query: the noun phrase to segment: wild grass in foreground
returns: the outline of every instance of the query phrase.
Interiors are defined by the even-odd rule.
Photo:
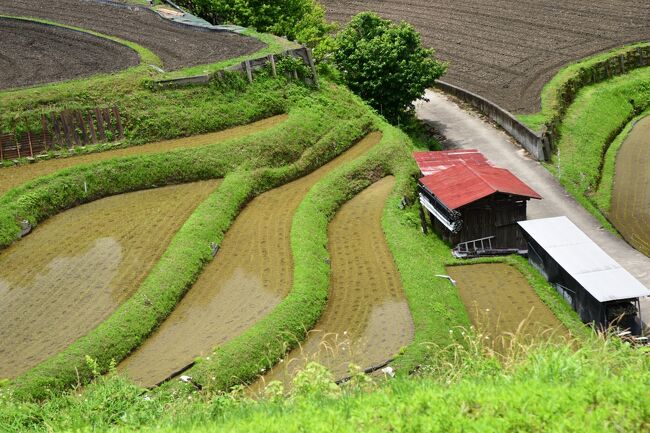
[[[295,380],[292,394],[285,399],[280,388],[272,386],[265,399],[254,401],[246,397],[240,387],[230,393],[200,394],[190,385],[167,392],[147,393],[114,375],[102,377],[86,388],[51,399],[42,405],[17,403],[0,388],[0,430],[10,432],[82,431],[146,432],[291,431],[420,431],[443,432],[478,431],[483,432],[526,431],[563,432],[645,432],[650,426],[650,394],[646,392],[650,377],[650,356],[617,340],[594,336],[574,350],[571,345],[550,343],[525,344],[516,339],[504,355],[497,357],[479,333],[467,329],[465,342],[444,347],[430,345],[431,356],[440,360],[438,366],[421,369],[416,377],[379,380],[355,373],[351,382],[343,387],[335,386],[329,373],[317,364],[310,364]]]

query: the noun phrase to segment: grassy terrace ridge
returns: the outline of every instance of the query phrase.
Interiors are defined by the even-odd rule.
[[[280,80],[274,85],[268,80],[257,81],[247,92],[258,92],[245,104],[236,105],[236,94],[245,88],[244,80],[234,76],[224,82],[207,86],[152,91],[146,87],[151,80],[193,75],[222,69],[245,60],[280,52],[294,46],[290,42],[274,36],[246,30],[245,35],[256,38],[265,43],[266,47],[250,55],[205,65],[194,66],[167,73],[161,73],[151,66],[161,67],[161,61],[153,52],[137,44],[118,38],[79,28],[39,19],[1,15],[6,18],[20,19],[47,24],[84,32],[120,43],[133,49],[140,55],[141,65],[113,74],[100,74],[87,78],[18,89],[0,91],[0,133],[31,131],[35,133],[41,132],[41,113],[68,109],[86,109],[117,106],[127,116],[125,145],[139,144],[159,139],[172,138],[212,131],[249,122],[273,114],[280,114],[286,106],[277,106],[281,101],[273,96],[284,97],[281,93]],[[266,89],[259,88],[260,82],[265,83]]]
[[[611,143],[608,147],[605,156],[599,184],[597,185],[597,189],[592,199],[597,208],[605,214],[609,213],[611,207],[614,179],[615,181],[616,161],[618,152],[632,130],[636,122],[645,117],[650,115],[650,106],[647,110],[635,117],[625,126],[621,132]]]
[[[560,128],[561,138],[557,144],[558,152],[546,166],[558,178],[560,182],[582,205],[599,219],[603,226],[612,231],[616,231],[603,214],[609,208],[605,200],[611,197],[611,190],[613,185],[615,152],[621,146],[616,144],[610,153],[610,146],[616,138],[637,115],[650,108],[650,67],[634,70],[624,75],[613,78],[605,82],[583,88],[577,95],[574,102],[569,106]]]
[[[107,372],[112,360],[120,361],[149,334],[168,314],[196,278],[204,265],[211,257],[210,242],[219,243],[240,209],[255,195],[286,182],[310,170],[344,150],[370,130],[372,119],[368,110],[357,98],[340,88],[326,87],[297,102],[284,123],[270,130],[224,144],[139,157],[124,158],[68,169],[17,188],[2,197],[2,231],[12,233],[5,227],[15,225],[16,215],[37,221],[71,206],[107,195],[168,184],[224,177],[222,184],[194,213],[175,236],[163,257],[148,276],[134,296],[120,307],[109,319],[58,355],[44,362],[15,380],[16,391],[23,396],[39,398],[92,378],[92,369],[86,364],[85,356],[96,359],[99,370]]]
[[[541,95],[541,111],[537,113],[517,115],[520,120],[533,130],[541,131],[544,126],[561,122],[567,108],[573,101],[579,90],[587,84],[593,70],[597,69],[607,62],[622,56],[634,58],[638,49],[646,49],[650,46],[650,42],[641,42],[613,49],[604,53],[600,53],[564,67],[544,86]]]

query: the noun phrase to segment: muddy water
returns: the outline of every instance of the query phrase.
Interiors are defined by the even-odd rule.
[[[473,325],[483,332],[491,339],[498,342],[495,348],[499,348],[505,335],[509,333],[515,334],[523,321],[525,323],[519,335],[538,337],[554,334],[559,335],[568,335],[568,331],[550,310],[542,301],[523,275],[514,267],[504,264],[476,264],[472,265],[447,267],[448,275],[457,281],[457,286],[463,301],[468,311]]]
[[[293,263],[290,245],[290,231],[293,214],[309,189],[332,169],[363,154],[380,140],[380,134],[372,133],[344,154],[305,177],[260,195],[245,207],[225,236],[216,259],[208,265],[198,280],[170,316],[152,336],[117,368],[135,381],[143,385],[154,385],[190,363],[196,356],[208,356],[213,348],[237,336],[271,311],[291,289],[292,281]]]
[[[251,387],[254,392],[260,391],[265,384],[273,380],[280,380],[288,386],[295,373],[312,360],[327,366],[337,378],[345,376],[350,362],[366,368],[382,363],[392,357],[413,339],[413,323],[403,291],[399,275],[385,240],[381,225],[381,218],[385,202],[394,184],[394,178],[387,177],[371,186],[342,206],[328,227],[328,247],[331,257],[331,272],[328,305],[322,317],[301,347],[289,353],[283,361]]]
[[[33,233],[0,253],[0,378],[14,377],[60,351],[88,332],[111,314],[122,302],[130,297],[167,247],[173,236],[197,206],[217,187],[218,181],[209,181],[137,192],[107,198],[77,207],[51,218],[37,227]]]
[[[119,157],[160,153],[181,148],[190,148],[203,146],[245,136],[268,129],[286,120],[287,115],[279,115],[246,125],[222,131],[189,137],[162,141],[120,149],[72,157],[43,161],[33,164],[3,168],[0,168],[0,195],[15,187],[33,179],[53,173],[62,169],[78,165],[93,163]]]
[[[612,194],[612,202],[609,217],[616,228],[630,244],[645,255],[650,256],[650,116],[646,116],[635,125],[619,151],[616,161],[615,179]]]

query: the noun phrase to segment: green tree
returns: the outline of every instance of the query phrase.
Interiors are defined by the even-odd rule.
[[[436,60],[434,50],[423,48],[419,33],[407,22],[396,24],[384,19],[373,13],[365,12],[357,15],[351,21],[335,38],[331,58],[339,71],[344,81],[350,88],[391,121],[398,121],[401,115],[413,108],[413,102],[424,95],[425,89],[433,84],[446,70],[446,64]]]
[[[324,8],[314,0],[179,0],[179,3],[187,7],[194,13],[213,23],[226,23],[235,24],[286,37],[313,46],[326,34],[336,28],[331,24],[327,23],[325,19]]]

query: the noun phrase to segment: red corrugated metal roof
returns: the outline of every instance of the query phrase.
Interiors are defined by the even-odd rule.
[[[436,151],[413,152],[413,155],[418,165],[423,176],[427,176],[448,168],[456,164],[465,164],[469,163],[477,165],[481,164],[490,165],[489,161],[485,157],[482,153],[475,149],[454,149],[456,150]]]
[[[475,164],[467,163],[460,163],[420,179],[421,183],[450,209],[456,209],[498,192],[536,199],[543,198],[515,176],[508,169],[497,168],[484,163]]]

